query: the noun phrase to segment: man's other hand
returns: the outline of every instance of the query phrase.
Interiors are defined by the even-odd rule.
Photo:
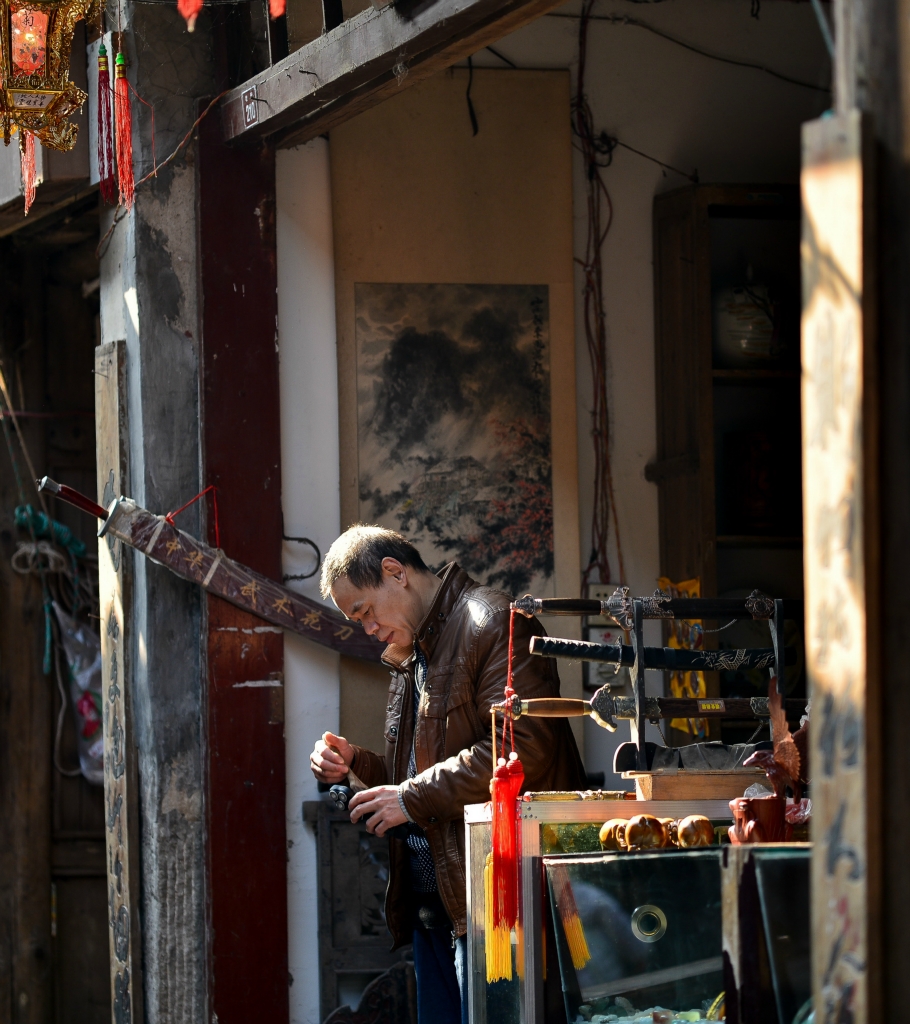
[[[367,830],[381,837],[391,828],[406,822],[407,818],[402,811],[398,798],[398,786],[384,785],[356,793],[350,801],[351,821],[356,822],[366,815],[372,815],[366,823]]]
[[[316,744],[313,752],[310,757],[311,768],[316,778],[320,781],[330,785],[338,784],[346,780],[349,768],[354,758],[354,751],[350,743],[343,737],[326,732]]]

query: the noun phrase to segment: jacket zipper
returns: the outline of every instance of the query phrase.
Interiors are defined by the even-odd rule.
[[[400,785],[399,773],[401,757],[402,720],[405,706],[406,706],[404,698],[400,704],[398,723],[398,732],[396,740],[395,762],[392,775],[394,785]],[[389,903],[391,888],[391,874],[387,888],[384,903],[384,914],[387,924],[389,920]],[[410,691],[413,686],[413,678],[406,676],[408,683],[405,691]],[[405,697],[410,695],[412,707],[414,694],[406,692]],[[393,949],[398,938],[393,935]],[[416,733],[416,720],[413,727]],[[410,741],[414,743],[414,735]],[[401,669],[397,673],[401,675]]]

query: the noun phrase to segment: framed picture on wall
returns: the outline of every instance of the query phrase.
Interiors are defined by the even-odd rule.
[[[404,532],[420,549],[435,570],[454,559],[474,578],[512,594],[549,592],[553,573],[553,509],[549,353],[549,306],[547,285],[357,284],[354,289],[356,326],[359,518]]]

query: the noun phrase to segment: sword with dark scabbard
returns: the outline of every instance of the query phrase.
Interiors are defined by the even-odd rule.
[[[271,624],[299,635],[344,654],[372,661],[380,661],[382,646],[338,613],[229,558],[220,548],[214,548],[177,528],[167,516],[156,515],[125,497],[116,498],[107,509],[70,487],[45,477],[37,482],[39,488],[103,521],[97,536],[116,538],[186,580]]]

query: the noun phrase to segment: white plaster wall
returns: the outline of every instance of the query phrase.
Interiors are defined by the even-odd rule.
[[[830,104],[826,94],[792,85],[759,71],[710,60],[633,25],[593,21],[589,28],[586,90],[597,130],[604,129],[630,145],[686,172],[697,169],[701,182],[798,182],[800,123],[818,116]],[[627,582],[637,595],[654,591],[659,571],[657,488],[644,479],[644,467],[656,454],[652,255],[652,205],[655,194],[686,185],[687,180],[621,148],[603,174],[614,205],[614,222],[602,250],[609,354],[613,477]],[[748,0],[676,0],[664,3],[631,3],[626,0],[599,0],[595,14],[634,17],[711,53],[755,63],[823,87],[830,83],[830,63],[810,4],[764,0],[758,20],[751,17]],[[546,15],[495,44],[495,49],[521,67],[577,68],[578,21]],[[576,312],[581,554],[584,561],[589,553],[594,459],[590,435],[591,379],[582,325],[582,282],[578,275]],[[630,738],[624,723],[614,736],[586,721],[586,761],[589,771],[607,771],[607,786],[622,784],[609,776],[615,745]],[[583,257],[587,227],[584,169],[576,151],[574,172],[576,257]],[[477,66],[506,67],[487,50],[473,57]],[[660,643],[660,624],[651,622],[645,632],[648,643]],[[557,10],[558,15],[579,11],[575,0]],[[652,686],[660,686],[660,676],[651,672]]]
[[[277,247],[282,463],[282,503],[286,536],[309,536],[324,553],[340,531],[338,405],[331,201],[327,142],[320,138],[300,148],[278,151],[276,159]],[[287,777],[288,897],[289,922],[290,1016],[291,1024],[316,1024],[320,1020],[318,979],[316,853],[313,832],[302,823],[301,802],[318,798],[316,785],[308,766],[309,752],[323,731],[339,728],[339,656],[304,639],[285,633],[285,726]],[[315,562],[308,548],[285,542],[283,562],[286,574],[309,572]],[[318,600],[318,575],[307,581],[289,583],[292,588]]]

